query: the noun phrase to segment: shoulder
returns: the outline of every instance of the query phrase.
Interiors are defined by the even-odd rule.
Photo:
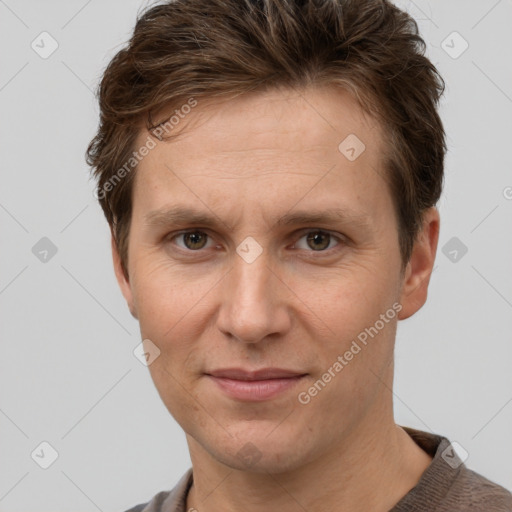
[[[467,467],[463,467],[449,491],[447,498],[453,498],[449,501],[467,503],[471,510],[484,510],[487,512],[512,512],[512,493],[503,487]]]
[[[137,505],[124,512],[183,512],[186,506],[186,500],[188,491],[193,481],[193,475],[192,468],[189,468],[185,474],[181,478],[173,489],[169,491],[162,491],[155,495],[149,502]]]
[[[396,512],[409,512],[413,510],[425,510],[439,512],[512,512],[512,492],[467,467],[458,455],[455,447],[456,443],[451,443],[446,437],[436,434],[424,432],[406,427],[402,427],[421,448],[432,457],[432,462],[422,475],[416,486],[409,491],[397,504],[391,511]]]
[[[144,508],[147,504],[141,504],[134,507],[133,507],[126,511],[124,512],[142,512]]]
[[[172,491],[162,491],[155,495],[149,502],[137,505],[124,512],[162,512],[162,506],[165,500],[168,498]]]

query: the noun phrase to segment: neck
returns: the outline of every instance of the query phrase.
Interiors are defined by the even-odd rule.
[[[392,413],[383,424],[381,415],[380,424],[369,421],[360,424],[345,436],[342,443],[307,464],[285,473],[249,472],[231,468],[215,460],[192,438],[187,435],[191,456],[194,480],[187,499],[187,510],[193,509],[202,512],[226,511],[266,512],[270,508],[284,512],[303,510],[318,512],[326,510],[340,510],[352,512],[369,510],[387,512],[410,490],[414,487],[431,461],[431,457],[418,447],[405,431],[393,422]]]

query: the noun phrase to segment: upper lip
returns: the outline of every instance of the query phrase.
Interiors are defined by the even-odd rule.
[[[207,374],[216,377],[247,381],[271,379],[284,378],[291,378],[306,375],[305,373],[292,370],[276,368],[265,368],[257,370],[245,370],[241,368],[225,368],[207,372]]]

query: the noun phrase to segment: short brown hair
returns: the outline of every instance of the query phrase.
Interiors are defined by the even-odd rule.
[[[425,54],[425,45],[414,19],[386,0],[168,0],[145,11],[139,16],[132,36],[126,47],[117,53],[104,72],[99,88],[100,126],[87,151],[87,163],[93,167],[99,201],[113,232],[126,276],[128,237],[132,208],[133,172],[124,172],[118,183],[113,181],[133,156],[135,140],[144,126],[151,131],[160,124],[153,122],[153,117],[166,110],[203,98],[232,98],[244,93],[283,86],[292,88],[308,86],[333,85],[351,91],[363,109],[379,121],[386,144],[383,167],[396,212],[403,271],[410,258],[415,239],[420,229],[424,211],[438,202],[442,190],[444,159],[446,148],[444,131],[437,109],[444,87],[443,79]]]

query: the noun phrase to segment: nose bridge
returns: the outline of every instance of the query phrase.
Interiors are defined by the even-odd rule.
[[[235,255],[234,262],[234,267],[228,275],[224,285],[223,301],[219,318],[219,327],[224,333],[246,342],[256,342],[285,328],[284,317],[284,311],[278,311],[277,304],[279,299],[274,281],[275,277],[271,270],[268,255],[263,251],[254,259],[244,257],[244,253]],[[247,248],[241,243],[237,251]],[[255,249],[249,246],[249,251]]]
[[[245,303],[248,305],[265,303],[270,298],[264,296],[267,294],[270,282],[271,272],[268,266],[268,259],[266,255],[261,255],[250,263],[242,258],[237,256],[235,260],[232,286],[234,286],[234,291],[239,303]]]

